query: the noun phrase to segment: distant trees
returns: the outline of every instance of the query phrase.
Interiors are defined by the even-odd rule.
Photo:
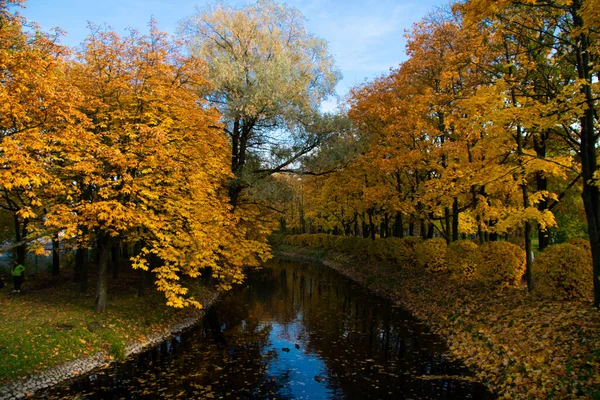
[[[323,138],[335,131],[327,119],[320,116],[319,107],[321,101],[332,94],[340,76],[328,51],[326,42],[309,33],[304,26],[304,18],[297,10],[270,0],[260,0],[252,5],[236,9],[220,4],[202,9],[184,23],[182,29],[189,41],[190,48],[195,55],[207,61],[207,79],[213,86],[202,93],[205,99],[221,112],[224,131],[230,139],[231,166],[234,176],[229,186],[230,202],[235,207],[239,205],[242,192],[263,176],[284,171],[318,146]]]

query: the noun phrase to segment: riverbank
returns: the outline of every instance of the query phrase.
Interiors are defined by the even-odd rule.
[[[428,324],[432,330],[447,340],[451,353],[477,372],[477,377],[503,398],[537,398],[600,398],[600,313],[588,302],[553,302],[540,299],[523,289],[505,289],[494,291],[477,283],[452,280],[445,274],[436,274],[375,262],[360,262],[346,255],[323,249],[278,245],[275,254],[283,258],[319,262],[338,271],[397,303]]]
[[[94,290],[83,293],[67,278],[54,278],[40,274],[28,278],[21,295],[12,294],[8,287],[0,291],[0,389],[0,399],[18,398],[87,372],[140,351],[196,323],[202,315],[202,311],[189,309],[179,310],[167,307],[163,294],[153,289],[147,289],[144,297],[138,297],[135,282],[138,274],[123,274],[111,283],[109,293],[109,304],[105,313],[97,314],[94,310]],[[201,284],[196,284],[189,288],[195,297],[207,308],[216,300],[216,292]]]

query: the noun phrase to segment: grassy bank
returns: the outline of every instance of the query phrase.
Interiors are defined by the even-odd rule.
[[[600,312],[589,302],[563,302],[544,300],[522,288],[506,288],[493,290],[479,283],[452,279],[446,273],[434,273],[370,260],[365,262],[344,254],[322,248],[300,247],[281,244],[276,247],[278,255],[319,260],[385,296],[389,297],[427,323],[447,341],[453,354],[475,369],[479,377],[501,396],[508,398],[538,399],[549,398],[581,398],[600,399]]]
[[[94,311],[94,279],[90,280],[90,290],[86,293],[80,293],[78,285],[68,279],[69,271],[63,271],[63,278],[53,278],[45,274],[30,275],[23,286],[23,294],[13,295],[10,283],[0,291],[0,374],[0,385],[19,377],[39,372],[67,361],[92,355],[105,350],[113,357],[118,358],[123,357],[125,346],[166,330],[174,323],[188,317],[197,310],[176,310],[166,306],[163,294],[148,288],[144,297],[138,297],[136,286],[137,277],[135,273],[121,274],[118,279],[110,281],[109,302],[106,313],[99,314]],[[214,291],[196,283],[192,288],[196,297],[203,303],[214,296]]]

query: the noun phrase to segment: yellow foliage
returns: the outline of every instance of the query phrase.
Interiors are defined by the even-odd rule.
[[[520,248],[512,243],[504,242],[488,242],[478,247],[478,253],[476,257],[477,263],[475,274],[476,279],[492,286],[518,286],[522,278],[525,271],[525,252]]]
[[[307,245],[311,247],[324,248],[328,248],[330,241],[335,240],[336,236],[321,233],[317,234],[306,235],[303,240]]]
[[[435,238],[423,241],[415,245],[415,249],[417,264],[420,268],[424,268],[433,272],[446,271],[447,267],[445,258],[447,246],[446,240],[442,238]]]
[[[544,250],[536,259],[533,265],[533,269],[535,282],[535,290],[545,297],[551,298],[557,300],[586,300],[591,298],[593,288],[591,251],[583,246],[579,246],[567,243],[551,246]]]
[[[402,238],[390,238],[386,239],[390,247],[391,261],[403,268],[411,268],[417,265],[415,246],[422,241],[420,238],[412,236],[406,236]]]
[[[294,246],[306,246],[307,244],[306,240],[307,236],[306,234],[300,234],[296,235],[293,235],[286,238],[287,243]]]
[[[231,179],[229,144],[221,128],[221,115],[198,96],[198,91],[208,85],[204,77],[206,69],[203,61],[180,52],[182,43],[161,32],[152,24],[148,35],[132,34],[124,38],[116,34],[93,27],[76,62],[70,63],[67,73],[79,93],[72,104],[86,116],[80,133],[61,149],[63,162],[56,172],[67,182],[65,189],[70,200],[49,208],[45,222],[47,228],[79,233],[80,246],[96,242],[103,247],[118,241],[144,244],[139,254],[133,258],[134,268],[149,269],[149,257],[156,257],[159,265],[151,268],[156,277],[156,289],[164,292],[169,305],[174,307],[201,306],[181,283],[184,276],[195,278],[210,269],[220,288],[225,290],[244,279],[243,267],[256,266],[271,256],[265,237],[270,231],[255,210],[240,206],[233,211],[225,188]]]
[[[591,252],[591,246],[590,241],[585,239],[580,238],[576,238],[568,241],[568,243],[585,249],[586,251]]]
[[[454,277],[462,279],[471,279],[474,275],[477,264],[477,253],[478,245],[469,240],[460,240],[451,243],[446,250],[446,261],[449,271],[452,275]]]
[[[355,236],[347,236],[343,237],[339,237],[335,243],[335,250],[343,253],[350,254],[355,254],[355,250],[361,246],[363,239]]]
[[[388,263],[393,263],[403,268],[412,267],[416,265],[416,257],[415,246],[423,241],[420,238],[411,236],[400,238],[390,238],[384,239],[378,238],[374,240],[355,236],[339,236],[324,234],[300,234],[285,237],[285,243],[295,246],[307,246],[317,248],[323,248],[354,256],[360,260],[372,259]]]
[[[368,244],[368,256],[374,259],[379,261],[388,262],[392,260],[392,253],[389,240],[387,239],[377,238],[374,240],[370,240]]]

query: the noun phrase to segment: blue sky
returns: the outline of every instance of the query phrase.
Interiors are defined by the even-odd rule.
[[[346,96],[350,88],[385,73],[405,59],[403,32],[436,7],[448,4],[448,0],[330,0],[290,0],[284,2],[298,9],[307,19],[308,30],[327,41],[338,66],[343,73],[343,80],[338,84],[337,92],[340,97]],[[208,1],[196,0],[57,0],[28,0],[22,13],[27,19],[39,23],[44,30],[58,26],[68,34],[61,41],[66,45],[75,46],[82,42],[88,32],[87,20],[98,24],[106,23],[119,32],[124,32],[128,26],[144,32],[151,17],[157,19],[161,30],[175,33],[181,20],[194,14],[195,7],[205,5]],[[227,4],[240,5],[255,2],[243,0],[229,0]],[[335,100],[331,99],[324,107],[328,111],[334,107]]]

